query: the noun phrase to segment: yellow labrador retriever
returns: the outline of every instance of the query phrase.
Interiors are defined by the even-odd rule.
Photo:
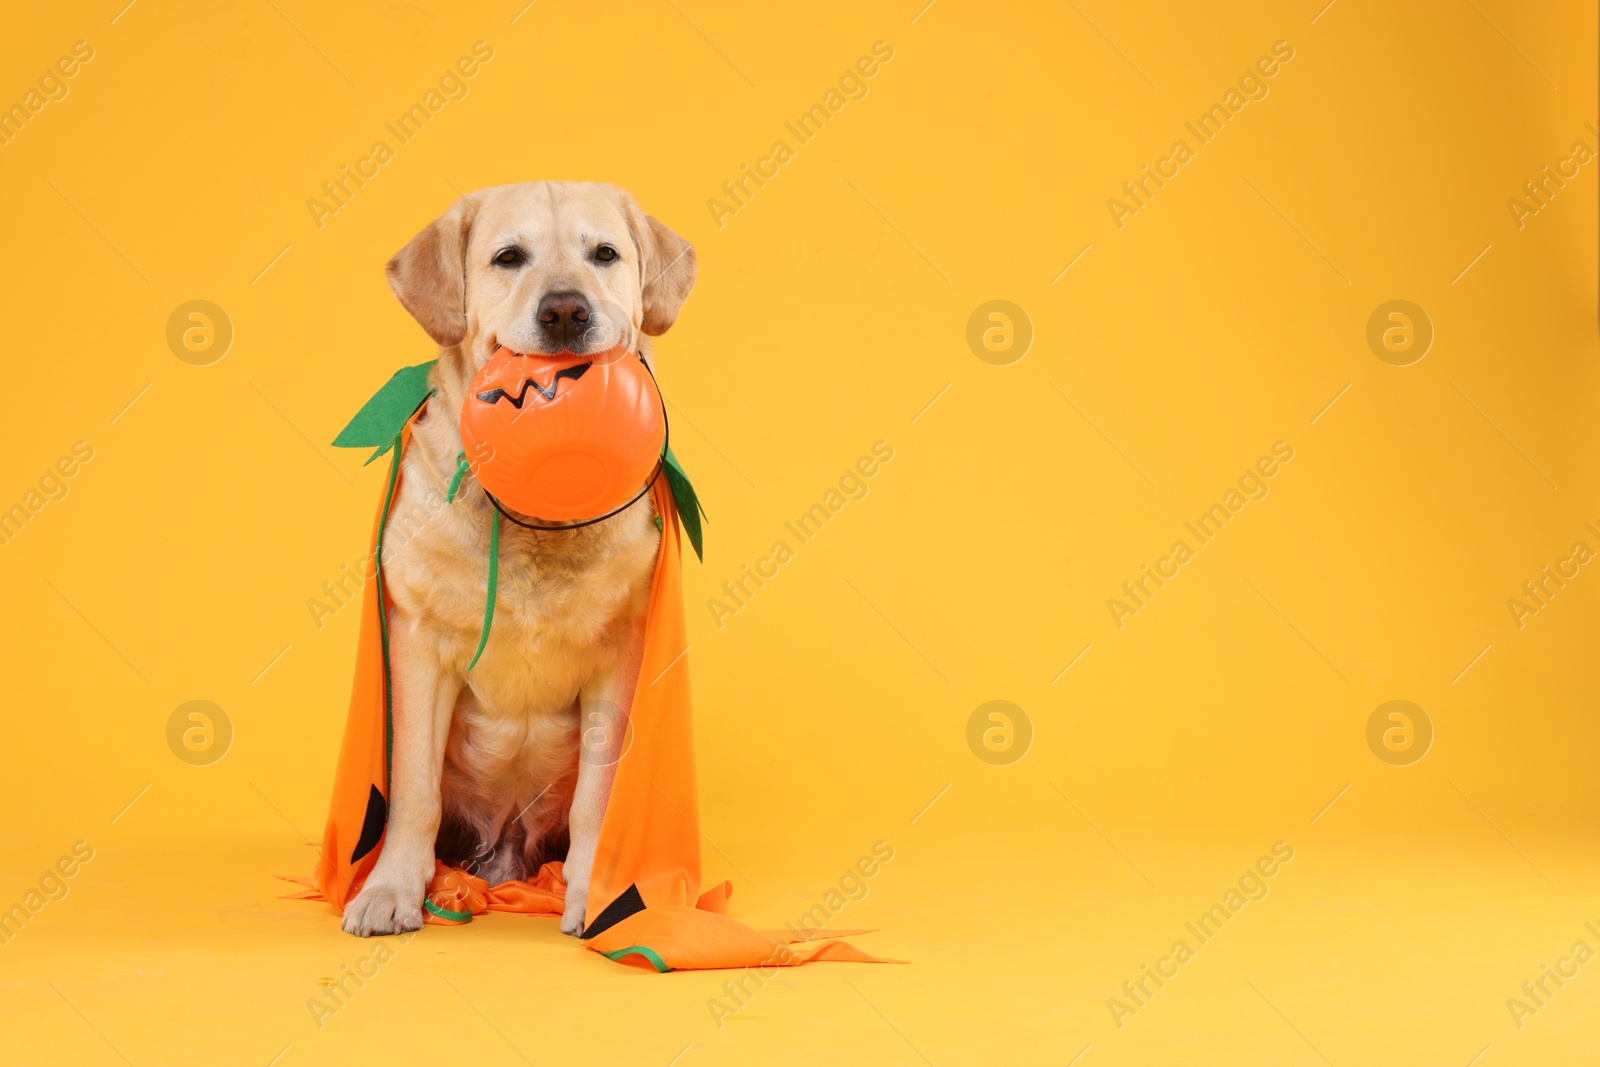
[[[590,872],[638,670],[646,606],[659,536],[648,494],[609,520],[574,530],[536,531],[503,522],[497,606],[490,642],[469,675],[483,620],[491,505],[469,475],[454,502],[396,543],[383,562],[392,602],[393,743],[390,811],[382,854],[362,890],[345,908],[342,928],[361,937],[419,929],[424,893],[437,857],[468,868],[492,884],[533,874],[547,860],[564,859],[567,884],[562,932],[582,933]],[[670,328],[696,280],[695,253],[690,245],[611,185],[538,181],[488,189],[467,196],[413,238],[387,265],[388,281],[400,301],[441,349],[430,400],[403,461],[404,477],[394,516],[444,494],[462,448],[457,422],[472,377],[501,344],[519,353],[600,353],[622,344],[650,359],[649,338]]]

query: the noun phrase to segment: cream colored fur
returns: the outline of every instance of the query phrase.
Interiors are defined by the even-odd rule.
[[[564,858],[568,889],[561,930],[574,935],[583,930],[590,871],[637,675],[645,612],[659,536],[648,495],[612,519],[572,531],[534,532],[502,519],[498,599],[491,639],[476,667],[467,672],[483,621],[491,506],[469,474],[453,505],[428,507],[443,497],[462,448],[457,421],[471,378],[500,344],[528,354],[549,348],[534,318],[544,295],[579,292],[594,309],[583,341],[586,352],[606,351],[620,342],[650,358],[649,337],[669,329],[695,281],[693,248],[609,185],[540,182],[487,189],[464,198],[409,242],[388,264],[389,282],[402,303],[441,347],[432,397],[404,458],[403,483],[392,516],[431,515],[424,523],[386,532],[385,576],[393,602],[390,651],[394,684],[394,743],[389,818],[380,858],[359,895],[346,906],[343,929],[363,937],[417,929],[443,821],[462,862],[492,883],[532,874],[540,859]],[[526,260],[512,268],[494,260],[506,248],[520,249]],[[618,254],[610,263],[595,256],[602,243]]]

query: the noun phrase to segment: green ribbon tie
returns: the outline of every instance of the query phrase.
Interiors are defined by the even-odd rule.
[[[457,455],[457,466],[449,484],[446,498],[448,503],[453,503],[462,481],[469,469],[469,465],[464,450]]]
[[[484,619],[479,643],[468,668],[469,672],[474,668],[487,644],[490,634],[497,596],[500,517],[497,510],[491,510],[491,520],[487,586],[487,592]]]

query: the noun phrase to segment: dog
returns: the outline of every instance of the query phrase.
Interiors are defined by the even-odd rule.
[[[389,627],[393,720],[389,815],[382,851],[362,890],[344,909],[343,930],[362,937],[420,929],[424,894],[438,858],[495,883],[532,876],[546,860],[563,859],[567,887],[560,930],[581,936],[592,865],[639,668],[647,604],[660,535],[648,493],[611,518],[575,530],[539,531],[503,522],[497,604],[491,637],[475,668],[467,672],[482,630],[492,505],[468,475],[453,503],[388,547],[382,566],[392,606]],[[441,349],[427,406],[415,423],[393,516],[444,496],[463,448],[457,424],[471,379],[500,345],[522,354],[598,354],[622,345],[651,362],[650,339],[670,329],[696,281],[693,247],[613,186],[592,183],[533,182],[486,189],[464,197],[387,262],[387,281],[400,302]]]

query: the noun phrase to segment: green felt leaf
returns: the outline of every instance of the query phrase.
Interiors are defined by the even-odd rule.
[[[680,522],[698,558],[703,562],[703,548],[702,517],[706,517],[697,495],[682,466],[669,447],[666,453],[664,472],[673,496]]]
[[[401,430],[431,394],[427,379],[437,360],[397,370],[385,385],[368,400],[332,442],[335,447],[376,447],[376,451],[366,460],[368,464],[389,451]]]

